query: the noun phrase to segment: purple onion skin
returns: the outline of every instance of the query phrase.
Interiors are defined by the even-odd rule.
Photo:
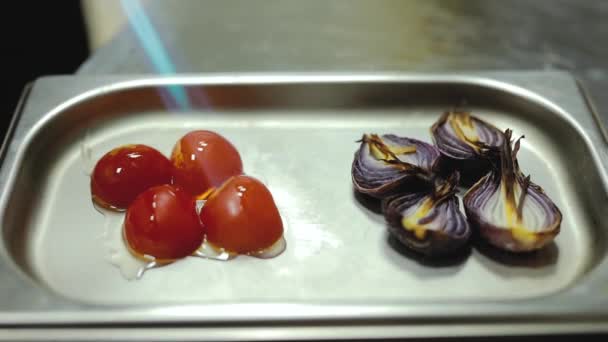
[[[396,136],[391,134],[387,134],[380,137],[376,135],[364,135],[359,148],[355,153],[351,169],[353,186],[357,191],[379,199],[398,193],[406,191],[416,191],[429,187],[429,181],[432,176],[432,171],[440,155],[434,146],[418,140]],[[392,160],[377,160],[371,154],[369,145],[373,143],[387,146],[385,143],[399,147],[415,147],[415,153],[399,154],[392,154]]]
[[[471,230],[464,216],[460,210],[458,199],[455,195],[454,189],[458,181],[456,177],[448,180],[447,188],[441,187],[426,191],[396,195],[383,200],[383,209],[389,232],[408,248],[427,257],[436,257],[455,253],[467,244],[471,234]],[[425,215],[417,221],[418,226],[435,222],[439,223],[440,229],[425,229],[423,235],[418,237],[413,228],[407,229],[402,225],[403,213],[425,201],[433,201],[432,209]]]
[[[441,168],[444,173],[450,174],[457,170],[462,176],[461,183],[466,186],[472,185],[490,170],[493,162],[497,160],[498,152],[504,140],[503,133],[492,125],[466,112],[455,111],[451,111],[443,114],[431,128],[431,133],[435,144],[442,156]],[[460,137],[455,133],[454,126],[460,127],[459,123],[466,125],[472,125],[477,133],[476,140],[472,141],[467,140],[464,135]]]
[[[472,228],[477,230],[482,238],[492,245],[500,249],[517,253],[534,251],[542,248],[553,241],[555,237],[560,231],[562,216],[561,211],[544,192],[541,187],[531,182],[529,177],[525,177],[520,170],[516,157],[519,146],[518,140],[515,149],[511,149],[511,130],[506,130],[505,135],[505,141],[501,149],[500,158],[500,166],[492,170],[469,189],[465,195],[463,201],[468,220]],[[541,204],[547,216],[547,226],[542,230],[535,232],[528,232],[534,237],[524,241],[518,237],[510,227],[506,227],[497,222],[489,222],[482,214],[482,208],[495,192],[500,191],[501,182],[506,185],[507,192],[513,191],[515,181],[525,194],[518,202],[533,201]],[[521,215],[522,210],[518,207],[515,215]],[[511,207],[516,207],[515,202]]]

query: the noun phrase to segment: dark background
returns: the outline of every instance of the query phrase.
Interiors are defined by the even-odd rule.
[[[27,83],[43,75],[58,74],[72,74],[89,54],[84,23],[79,0],[46,1],[34,0],[21,0],[12,2],[8,2],[0,15],[0,25],[3,34],[2,61],[5,68],[0,105],[0,137],[3,137],[21,93]]]

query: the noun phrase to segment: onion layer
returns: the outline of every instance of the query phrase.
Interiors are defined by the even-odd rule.
[[[516,157],[520,144],[518,139],[512,149],[511,130],[506,130],[500,152],[500,167],[496,167],[469,189],[465,195],[463,202],[468,219],[472,226],[478,229],[481,236],[491,244],[499,248],[514,252],[524,252],[539,249],[551,242],[559,232],[562,219],[562,215],[559,209],[545,193],[542,188],[531,181],[529,176],[525,176],[520,170]]]
[[[379,136],[375,134],[365,134],[360,141],[360,147],[355,154],[354,161],[352,165],[352,180],[356,190],[377,198],[383,198],[398,191],[403,191],[404,188],[412,190],[425,185],[431,178],[433,168],[440,155],[437,149],[433,146],[418,140],[401,137],[391,134]]]
[[[455,173],[446,180],[437,179],[431,191],[423,191],[396,195],[383,200],[383,211],[391,233],[402,243],[408,247],[420,253],[430,256],[446,254],[456,251],[466,243],[471,235],[471,231],[465,218],[459,208],[459,204],[455,189],[458,183],[459,173]]]

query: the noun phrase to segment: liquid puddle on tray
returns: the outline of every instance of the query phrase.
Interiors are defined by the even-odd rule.
[[[114,211],[106,209],[94,204],[96,209],[104,218],[104,225],[102,238],[105,251],[105,259],[120,270],[121,275],[128,280],[133,280],[140,279],[144,274],[148,270],[168,265],[179,260],[158,262],[154,257],[145,255],[142,257],[135,256],[130,252],[123,234],[123,224],[125,211]],[[212,245],[205,240],[203,243],[191,256],[194,257],[219,261],[227,261],[236,258],[237,254],[227,252]],[[277,242],[267,249],[258,252],[247,254],[246,256],[262,259],[267,259],[275,257],[281,254],[286,248],[286,239],[282,236]],[[201,210],[205,200],[197,200],[197,214]]]

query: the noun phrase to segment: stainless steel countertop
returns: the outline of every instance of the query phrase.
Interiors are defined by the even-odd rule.
[[[330,71],[353,71],[464,72],[474,70],[570,70],[579,78],[594,99],[604,125],[608,125],[608,97],[603,97],[602,92],[608,85],[608,47],[602,43],[608,35],[608,25],[604,25],[608,12],[608,1],[540,0],[456,0],[446,1],[382,0],[378,1],[358,0],[265,0],[261,1],[241,0],[224,1],[202,0],[151,0],[146,2],[147,13],[169,52],[177,73],[235,72]],[[78,74],[137,74],[156,73],[133,32],[128,27],[108,44],[95,52],[78,70]]]

